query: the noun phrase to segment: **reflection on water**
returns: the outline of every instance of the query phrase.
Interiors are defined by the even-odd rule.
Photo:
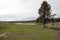
[[[15,24],[26,25],[36,25],[36,23],[17,23]]]

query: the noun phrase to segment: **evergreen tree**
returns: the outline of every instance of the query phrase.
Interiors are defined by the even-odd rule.
[[[42,1],[44,2],[40,5],[42,6],[40,7],[38,12],[40,16],[39,19],[40,19],[39,22],[42,22],[44,24],[44,28],[45,28],[45,24],[48,22],[48,19],[51,14],[51,7],[46,1]]]

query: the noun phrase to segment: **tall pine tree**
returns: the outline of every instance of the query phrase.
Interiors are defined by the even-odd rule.
[[[46,22],[47,24],[48,19],[51,14],[51,7],[46,1],[42,1],[44,2],[40,5],[42,6],[40,7],[38,12],[40,16],[39,18],[39,22],[42,22],[44,25],[44,29],[45,27]]]

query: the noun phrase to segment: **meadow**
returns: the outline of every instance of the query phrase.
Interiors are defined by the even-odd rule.
[[[43,24],[37,24],[35,23],[31,24],[30,22],[30,25],[26,25],[29,23],[25,24],[27,23],[20,24],[12,23],[1,23],[0,26],[0,35],[3,35],[1,36],[0,36],[0,40],[60,40],[60,27],[59,23],[56,25],[51,25],[51,23],[47,25],[46,23],[46,28],[43,27]],[[36,25],[33,25],[34,24]]]

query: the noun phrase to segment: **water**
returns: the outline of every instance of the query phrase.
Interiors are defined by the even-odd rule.
[[[22,25],[36,25],[36,23],[17,23],[15,24]]]

